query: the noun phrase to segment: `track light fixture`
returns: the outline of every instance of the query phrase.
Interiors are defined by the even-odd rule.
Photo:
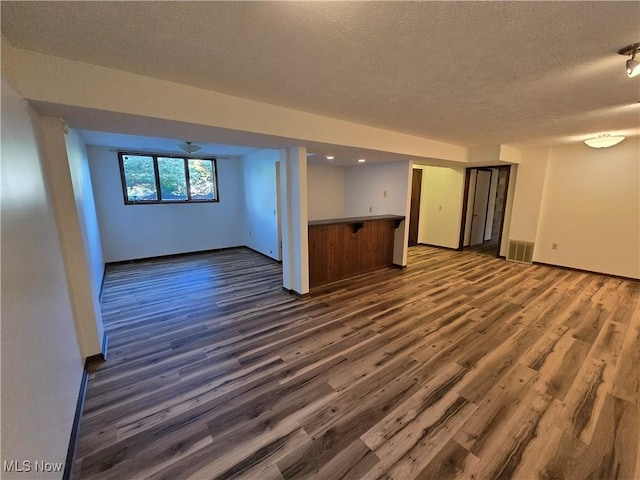
[[[636,54],[640,53],[640,42],[634,44],[626,46],[618,51],[618,54],[628,56],[630,56],[626,63],[626,69],[627,75],[631,78],[640,75],[640,62],[635,59]]]

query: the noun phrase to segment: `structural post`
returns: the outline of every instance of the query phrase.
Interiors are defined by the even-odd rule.
[[[105,356],[106,352],[102,351],[104,331],[98,296],[99,286],[95,285],[89,261],[89,247],[86,231],[85,219],[79,210],[82,206],[80,200],[76,199],[65,138],[64,128],[60,118],[41,116],[39,122],[42,149],[45,160],[45,168],[48,186],[50,191],[64,258],[70,297],[75,319],[79,342],[83,356],[88,357],[99,355]]]
[[[309,292],[308,227],[307,196],[307,160],[305,147],[293,147],[281,151],[281,194],[282,216],[282,243],[283,287],[287,290],[303,295]]]
[[[407,267],[408,255],[408,240],[411,205],[412,176],[413,170],[413,161],[405,162],[406,176],[406,189],[404,203],[404,214],[405,218],[395,230],[394,243],[393,263],[398,266],[403,267]]]

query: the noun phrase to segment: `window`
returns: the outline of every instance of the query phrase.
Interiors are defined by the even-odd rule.
[[[118,152],[125,205],[126,204],[190,203],[211,202],[218,202],[216,160],[213,158],[191,158],[167,155],[127,153]]]

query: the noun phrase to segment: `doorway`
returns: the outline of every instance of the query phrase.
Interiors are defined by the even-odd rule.
[[[414,167],[412,177],[411,199],[409,224],[408,247],[415,246],[418,244],[419,218],[421,197],[422,177],[423,170],[415,168]]]
[[[471,168],[466,170],[465,189],[465,202],[463,206],[463,221],[459,249],[499,257],[502,238],[510,172],[510,166]]]
[[[277,261],[281,262],[283,261],[282,248],[282,203],[281,194],[281,168],[280,161],[276,161],[275,164],[276,195],[276,212],[274,212],[277,217]]]

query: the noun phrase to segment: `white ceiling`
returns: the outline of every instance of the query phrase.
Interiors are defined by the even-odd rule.
[[[529,145],[554,145],[577,141],[602,132],[640,135],[640,76],[629,80],[624,71],[625,57],[616,54],[617,49],[640,40],[640,2],[205,2],[2,2],[2,33],[17,47],[101,65],[382,128],[468,146],[496,144]]]

